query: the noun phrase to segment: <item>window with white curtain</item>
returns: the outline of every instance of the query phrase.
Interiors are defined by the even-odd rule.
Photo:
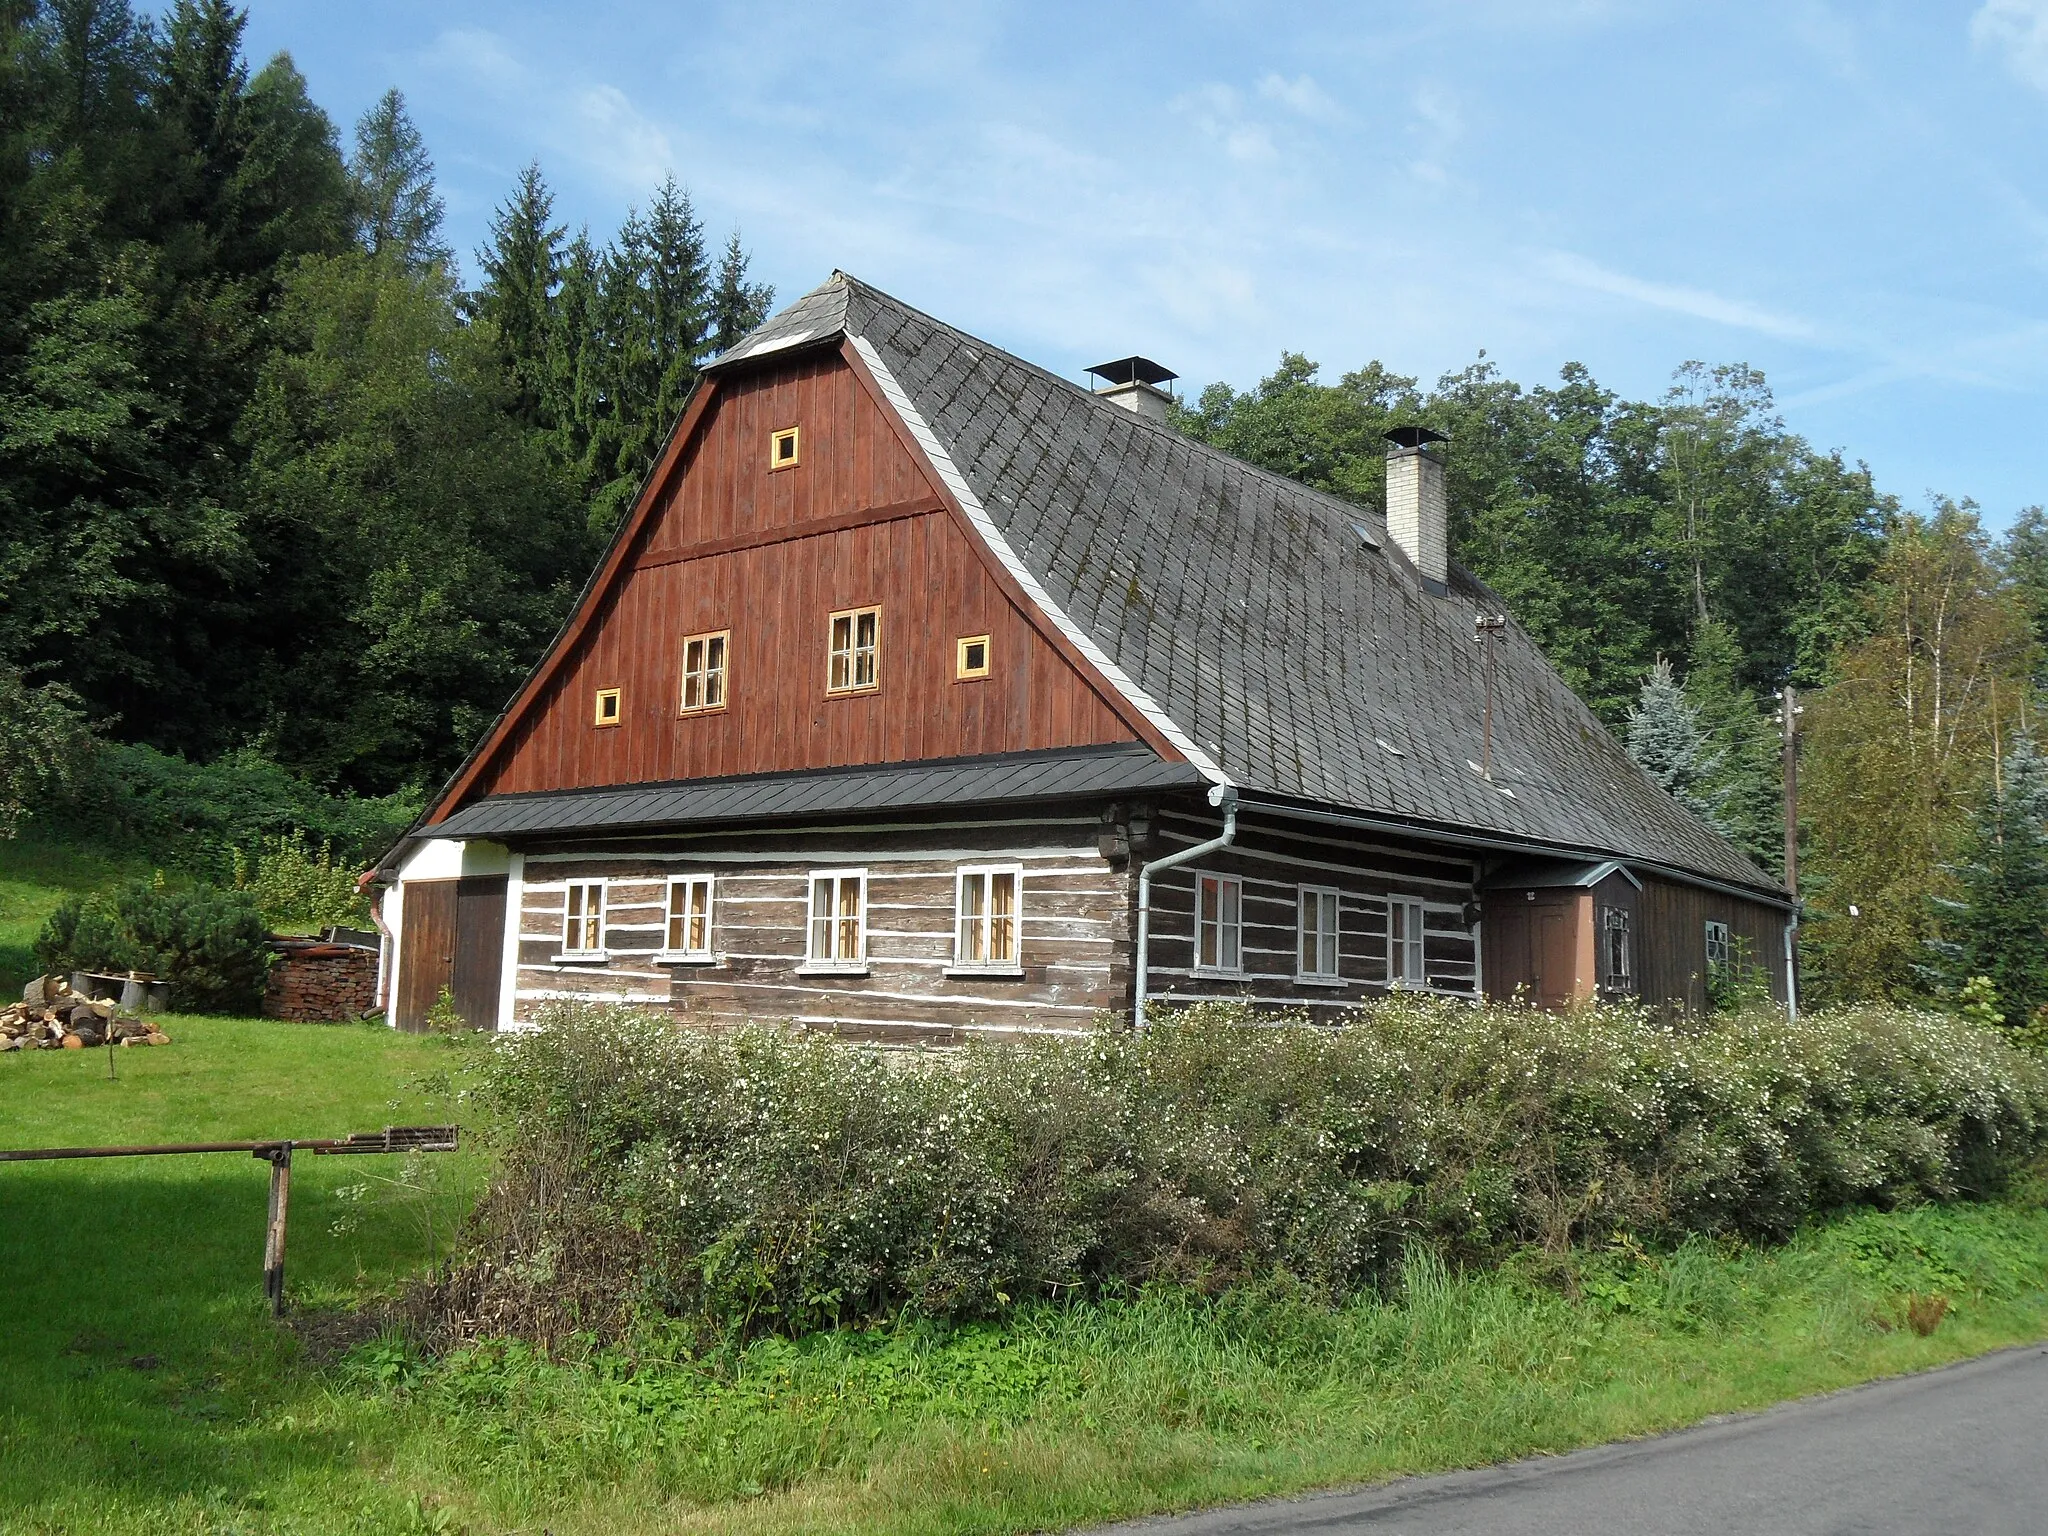
[[[1237,877],[1199,872],[1196,877],[1197,917],[1196,971],[1236,976],[1242,973],[1242,882]]]
[[[956,933],[955,968],[1009,971],[1019,966],[1021,910],[1021,866],[961,866],[956,875]]]
[[[712,959],[712,915],[713,883],[711,875],[673,877],[668,881],[663,958],[688,961],[708,961]]]
[[[867,871],[863,870],[814,871],[810,877],[809,934],[806,969],[858,971],[866,969],[865,920]]]
[[[1303,885],[1298,890],[1299,917],[1298,975],[1301,979],[1323,981],[1340,979],[1339,956],[1339,924],[1340,892],[1334,888]]]
[[[605,881],[571,881],[568,886],[562,940],[562,953],[568,956],[595,956],[604,954],[603,931],[605,899]]]
[[[1425,948],[1425,919],[1423,902],[1392,897],[1388,903],[1388,974],[1390,985],[1397,987],[1424,987],[1427,983]]]

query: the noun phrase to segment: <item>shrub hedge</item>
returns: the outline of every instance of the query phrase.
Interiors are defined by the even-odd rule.
[[[1361,1010],[1346,1027],[1282,1027],[1231,1005],[1198,1007],[1146,1030],[983,1044],[944,1054],[882,1054],[779,1028],[687,1034],[662,1017],[575,1005],[551,1006],[537,1031],[503,1040],[484,1073],[504,1156],[459,1263],[431,1302],[443,1330],[557,1339],[574,1330],[614,1336],[651,1311],[727,1332],[798,1331],[908,1311],[953,1318],[992,1314],[1014,1301],[1170,1279],[1214,1288],[1279,1273],[1334,1299],[1393,1279],[1404,1246],[1419,1242],[1466,1263],[1628,1234],[1668,1244],[1694,1234],[1775,1240],[1827,1210],[1971,1196],[1995,1188],[2048,1138],[2048,1071],[1995,1035],[1948,1017],[1863,1006],[1789,1020],[1768,1010],[1664,1025],[1639,1008],[1597,1007],[1566,1014],[1399,998]]]
[[[258,1011],[270,963],[267,930],[251,894],[204,885],[173,891],[138,882],[114,894],[71,895],[50,914],[34,945],[37,962],[46,973],[145,971],[170,981],[172,1006],[183,1012],[252,1014]]]

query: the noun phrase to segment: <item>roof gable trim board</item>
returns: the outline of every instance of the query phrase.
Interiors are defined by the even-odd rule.
[[[993,521],[948,451],[871,342],[861,335],[849,333],[847,337],[881,390],[887,405],[905,426],[983,542],[1029,598],[1131,707],[1216,785],[1231,783],[1223,769],[1203,751],[1148,693],[1104,651],[1092,636],[1068,615],[1019,556]]]

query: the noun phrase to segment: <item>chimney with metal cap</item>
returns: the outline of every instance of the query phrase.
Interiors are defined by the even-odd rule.
[[[1444,435],[1422,426],[1405,425],[1387,432],[1386,517],[1390,537],[1404,552],[1433,590],[1440,594],[1446,590],[1448,571],[1448,503],[1445,466],[1431,445],[1447,441]]]
[[[1101,381],[1094,387],[1097,395],[1149,419],[1162,422],[1168,420],[1175,397],[1163,386],[1177,378],[1176,374],[1148,358],[1133,356],[1090,367],[1087,372]]]

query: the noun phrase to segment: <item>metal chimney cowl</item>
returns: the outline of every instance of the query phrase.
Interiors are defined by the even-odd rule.
[[[1178,376],[1147,357],[1132,356],[1093,366],[1086,371],[1100,381],[1094,391],[1098,397],[1152,420],[1164,423],[1169,420],[1175,397],[1164,386]]]
[[[1389,443],[1386,466],[1386,518],[1389,535],[1434,590],[1440,593],[1448,588],[1448,501],[1445,465],[1431,446],[1446,439],[1427,427],[1397,427],[1385,435]]]

